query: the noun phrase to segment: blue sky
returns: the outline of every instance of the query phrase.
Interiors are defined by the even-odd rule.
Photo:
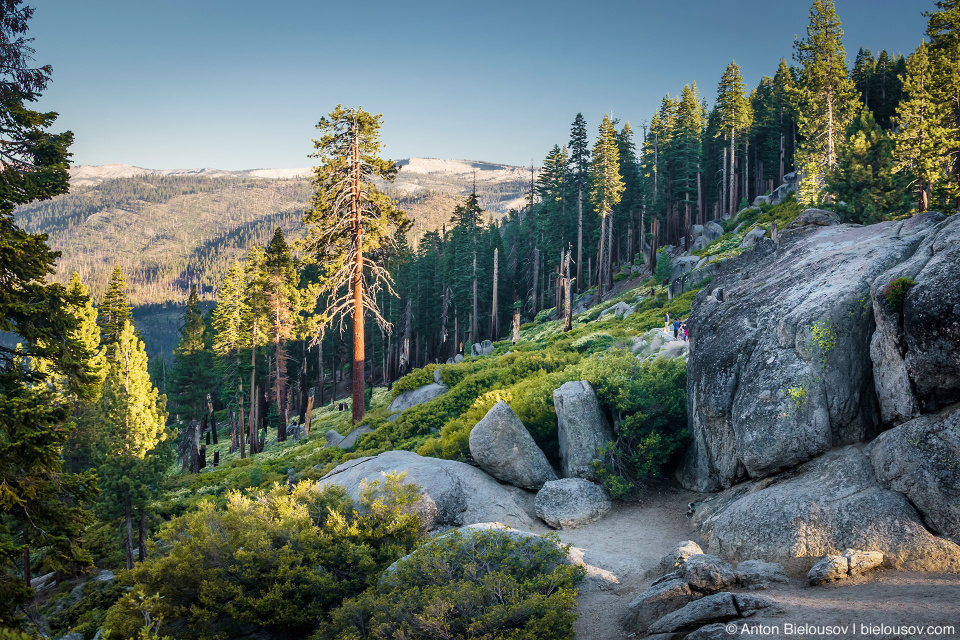
[[[592,135],[606,111],[635,125],[650,118],[665,93],[675,94],[694,80],[710,103],[727,62],[736,59],[749,86],[774,73],[781,57],[791,58],[794,35],[803,36],[808,19],[809,2],[695,0],[448,2],[370,0],[366,2],[206,0],[32,0],[37,10],[30,26],[38,63],[54,65],[54,79],[39,106],[60,112],[59,128],[75,132],[74,164],[126,163],[151,168],[211,167],[237,169],[310,166],[315,123],[339,103],[384,114],[385,158],[423,156],[537,165],[553,144],[565,144],[576,112],[584,112]],[[859,46],[909,54],[922,39],[932,0],[836,0],[851,65]]]

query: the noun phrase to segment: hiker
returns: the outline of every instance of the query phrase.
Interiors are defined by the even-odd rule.
[[[674,340],[678,340],[678,336],[680,327],[681,324],[679,320],[675,320],[673,324],[673,328]]]
[[[669,332],[670,323],[670,319],[669,312],[665,312],[665,331]]]

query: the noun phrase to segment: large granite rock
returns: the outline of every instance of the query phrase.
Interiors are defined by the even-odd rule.
[[[895,266],[875,280],[871,293],[877,329],[871,342],[871,356],[874,362],[874,375],[882,418],[886,424],[897,424],[923,413],[934,411],[960,400],[960,285],[960,217],[953,216],[942,220],[926,237],[911,258]],[[910,278],[917,283],[908,289],[900,308],[892,308],[883,297],[883,290],[891,281],[901,277]]]
[[[925,523],[936,533],[960,543],[960,408],[946,415],[932,415],[922,416],[883,433],[870,444],[868,450],[875,472],[882,486],[904,494],[922,515]]]
[[[787,224],[785,228],[787,230],[797,229],[809,226],[833,226],[839,224],[839,218],[834,212],[818,209],[807,209],[796,218]]]
[[[535,442],[525,427],[509,406],[504,401],[498,401],[471,430],[469,438],[469,446],[472,457],[482,469],[499,480],[525,489],[536,490],[541,488],[545,482],[558,479],[545,455]]]
[[[570,529],[589,524],[601,519],[612,507],[611,502],[601,487],[587,480],[579,478],[565,478],[545,483],[535,498],[536,515],[553,528]]]
[[[613,440],[613,434],[611,426],[601,411],[593,388],[588,381],[569,381],[553,392],[554,404],[558,419],[558,436],[563,476],[591,479],[595,478],[592,462],[601,458],[600,450]]]
[[[471,346],[471,355],[476,357],[493,354],[494,348],[490,340],[485,340],[479,343],[473,343]]]
[[[675,611],[664,616],[652,624],[647,630],[651,634],[692,631],[711,623],[723,622],[751,615],[759,610],[774,605],[773,601],[764,597],[748,594],[735,594],[727,592],[721,592],[694,601]]]
[[[388,412],[393,413],[401,412],[405,410],[427,402],[447,392],[448,388],[445,384],[434,382],[414,389],[401,392],[394,398],[388,406]]]
[[[718,276],[695,299],[688,326],[691,336],[687,397],[693,442],[677,475],[686,488],[713,492],[747,479],[768,476],[811,459],[836,446],[867,440],[877,434],[879,419],[869,347],[874,327],[870,289],[877,277],[914,255],[921,242],[944,220],[940,214],[922,214],[905,221],[885,222],[865,227],[851,225],[809,226],[784,234],[779,248],[766,239],[753,250],[721,264]]]
[[[325,437],[326,443],[324,448],[336,446],[344,450],[348,450],[354,447],[360,436],[373,431],[368,425],[362,425],[348,434],[342,437],[336,430],[331,429],[326,432]]]
[[[915,509],[901,494],[883,489],[877,481],[872,465],[857,445],[837,449],[778,477],[748,482],[713,496],[698,504],[693,520],[707,541],[707,551],[735,560],[760,557],[782,563],[789,571],[806,572],[821,556],[842,554],[845,549],[855,548],[882,552],[890,566],[918,570],[960,571],[960,546],[931,534],[925,527]]]
[[[479,469],[460,462],[423,457],[408,451],[389,451],[374,457],[363,457],[341,464],[318,481],[319,485],[339,484],[344,486],[351,498],[358,501],[361,481],[382,480],[385,473],[406,472],[405,483],[419,485],[420,498],[414,507],[421,520],[421,528],[428,530],[444,525],[458,526],[486,522],[499,522],[518,528],[530,528],[534,524],[531,496],[521,489],[501,484]]]
[[[713,593],[736,585],[738,581],[737,576],[731,564],[711,554],[699,554],[688,557],[681,568],[683,577],[693,590],[700,593]]]
[[[687,540],[677,544],[673,549],[662,557],[656,570],[658,575],[662,576],[676,570],[681,569],[688,558],[695,555],[699,555],[703,554],[702,548],[695,541]]]
[[[756,227],[746,233],[746,234],[739,248],[745,249],[754,247],[758,242],[760,240],[765,237],[766,230],[760,227]]]
[[[702,236],[707,239],[708,243],[718,239],[724,234],[724,229],[717,221],[708,221],[703,227]]]

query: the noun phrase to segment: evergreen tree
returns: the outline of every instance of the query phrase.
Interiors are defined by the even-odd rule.
[[[103,432],[104,454],[98,469],[104,491],[100,512],[106,517],[124,517],[125,530],[126,564],[128,570],[133,568],[132,518],[135,509],[140,512],[141,539],[144,539],[147,505],[163,475],[165,461],[163,453],[157,448],[173,435],[166,429],[166,398],[160,395],[152,383],[147,368],[147,357],[142,341],[136,336],[132,323],[125,321],[117,341],[107,346],[108,373],[105,380],[101,405],[101,417]]]
[[[393,294],[389,274],[377,260],[394,240],[396,230],[404,230],[410,225],[405,216],[376,186],[374,180],[392,181],[399,168],[394,162],[377,157],[381,147],[379,132],[381,116],[374,116],[360,109],[345,109],[339,104],[335,110],[316,125],[323,133],[321,140],[315,142],[316,152],[311,156],[321,160],[321,165],[314,170],[314,186],[316,190],[311,207],[303,219],[308,228],[306,245],[313,255],[328,267],[326,289],[329,295],[328,309],[331,316],[343,319],[350,314],[353,320],[353,364],[352,409],[354,422],[359,422],[364,416],[364,314],[367,310],[383,329],[390,329],[377,303],[377,295],[383,286]]]
[[[615,215],[618,229],[627,228],[629,243],[625,257],[627,262],[632,262],[634,258],[635,247],[639,240],[639,235],[643,232],[634,223],[637,217],[637,212],[641,209],[642,189],[640,170],[640,164],[636,154],[636,146],[633,139],[633,129],[628,121],[616,135],[619,161],[619,170],[624,182],[624,190],[619,204],[616,208]],[[636,239],[633,232],[637,234]]]
[[[685,212],[682,226],[682,237],[689,238],[690,228],[699,209],[699,201],[703,124],[700,100],[695,84],[685,86],[678,103],[677,116],[671,149],[673,169],[672,184],[675,199]]]
[[[274,380],[273,393],[278,412],[282,420],[278,436],[281,441],[286,439],[286,425],[289,421],[289,409],[287,403],[287,389],[288,381],[287,368],[288,354],[287,343],[296,337],[297,321],[303,308],[299,288],[299,273],[291,252],[281,229],[277,228],[273,238],[265,250],[264,270],[265,280],[268,289],[266,296],[268,308],[269,331],[270,339],[273,345],[273,370],[271,374]]]
[[[217,301],[212,313],[214,367],[218,377],[221,381],[221,398],[225,401],[229,401],[236,397],[238,385],[242,384],[246,369],[242,353],[250,341],[244,330],[244,319],[249,314],[244,297],[246,287],[244,269],[239,261],[234,261],[222,279],[217,294]]]
[[[29,585],[31,574],[30,549],[44,547],[54,551],[48,557],[56,570],[74,563],[90,563],[79,544],[87,521],[84,508],[97,489],[92,474],[75,475],[63,472],[61,450],[70,432],[73,403],[45,384],[52,374],[68,380],[67,393],[83,394],[81,381],[94,380],[95,374],[85,370],[85,359],[75,356],[85,349],[74,343],[78,317],[66,311],[68,306],[81,307],[85,301],[68,299],[68,292],[62,285],[46,283],[59,254],[49,250],[45,236],[28,234],[14,223],[13,212],[17,206],[68,192],[71,133],[55,134],[48,131],[58,114],[33,111],[26,104],[37,100],[51,77],[51,67],[32,67],[31,39],[24,37],[33,9],[13,0],[0,4],[0,47],[4,64],[0,68],[0,138],[4,139],[0,169],[0,303],[0,331],[11,335],[20,347],[0,346],[0,572],[0,627],[16,625],[15,609],[35,593]],[[43,371],[24,367],[24,360],[43,359],[46,364]],[[20,559],[25,559],[20,580],[15,579]]]
[[[207,412],[206,403],[206,395],[214,391],[213,365],[212,354],[207,345],[206,329],[196,285],[193,284],[184,313],[178,346],[174,349],[170,383],[172,392],[171,410],[182,417],[198,419]]]
[[[960,0],[938,0],[934,3],[938,10],[924,14],[928,17],[927,35],[930,39],[928,50],[931,70],[930,82],[926,85],[933,101],[937,106],[937,122],[930,130],[934,138],[932,142],[946,160],[946,172],[937,185],[938,196],[950,201],[951,208],[960,208]]]
[[[837,146],[842,143],[842,135],[852,122],[858,110],[855,88],[848,76],[846,65],[846,54],[842,42],[843,33],[840,21],[836,13],[834,0],[814,0],[810,13],[810,22],[807,28],[807,37],[795,43],[795,58],[802,66],[800,81],[797,88],[799,133],[804,142],[798,151],[800,164],[804,173],[797,198],[802,204],[813,204],[820,201],[827,170],[837,163]]]
[[[587,192],[590,166],[590,151],[585,119],[582,114],[578,113],[571,127],[571,136],[569,146],[570,153],[569,164],[571,171],[571,184],[576,188],[577,214],[577,248],[576,271],[577,290],[582,292],[583,236],[583,204],[584,194]]]
[[[869,110],[863,110],[848,130],[846,144],[840,146],[838,164],[828,171],[827,190],[832,193],[837,203],[837,211],[843,221],[865,224],[872,224],[888,218],[899,209],[901,194],[893,169],[893,142],[877,123]]]
[[[856,91],[865,107],[872,110],[878,106],[876,96],[873,95],[873,89],[876,64],[876,60],[869,49],[860,48],[857,55],[850,75]]]
[[[132,307],[127,302],[125,277],[118,262],[113,269],[107,290],[98,310],[99,314],[98,323],[100,324],[103,344],[116,343],[125,321],[132,321],[131,311]]]
[[[932,188],[939,175],[939,169],[944,163],[944,155],[939,144],[939,127],[943,119],[940,106],[935,100],[932,92],[933,74],[926,44],[922,43],[908,59],[903,81],[904,100],[898,105],[895,120],[898,129],[894,135],[895,149],[894,153],[896,170],[903,175],[908,187],[914,192],[917,210],[923,213],[929,206]]]
[[[591,200],[595,209],[601,217],[601,233],[600,252],[598,256],[598,264],[601,268],[601,293],[604,287],[611,286],[609,238],[612,234],[610,215],[620,200],[625,187],[619,170],[619,154],[613,122],[609,115],[605,115],[601,123],[597,141],[593,147],[590,178],[591,190]]]
[[[726,197],[721,206],[728,216],[736,212],[736,195],[735,164],[736,142],[739,136],[746,133],[750,122],[750,106],[744,94],[745,86],[738,65],[733,61],[727,66],[718,86],[716,109],[719,120],[719,130],[716,135],[723,135],[725,140],[729,145],[729,152],[724,163],[724,184]]]

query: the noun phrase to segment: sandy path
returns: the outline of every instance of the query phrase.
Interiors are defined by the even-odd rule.
[[[761,638],[765,640],[809,638],[869,638],[875,640],[946,638],[960,640],[960,574],[893,571],[879,571],[824,586],[810,587],[799,577],[791,578],[790,583],[757,592],[776,601],[778,607],[738,622],[738,631],[729,637]],[[659,563],[660,558],[682,540],[702,541],[685,514],[687,504],[698,496],[665,482],[648,489],[640,503],[618,503],[603,520],[581,528],[558,532],[561,539],[583,551],[585,563],[593,567],[581,587],[578,602],[580,616],[574,626],[577,640],[614,640],[639,636],[621,628],[620,621],[630,602],[653,581],[644,574]],[[863,633],[864,626],[933,626],[954,625],[953,633],[930,634],[888,633]],[[803,633],[799,625],[832,626],[837,633]],[[742,633],[744,624],[766,626],[765,633]]]

